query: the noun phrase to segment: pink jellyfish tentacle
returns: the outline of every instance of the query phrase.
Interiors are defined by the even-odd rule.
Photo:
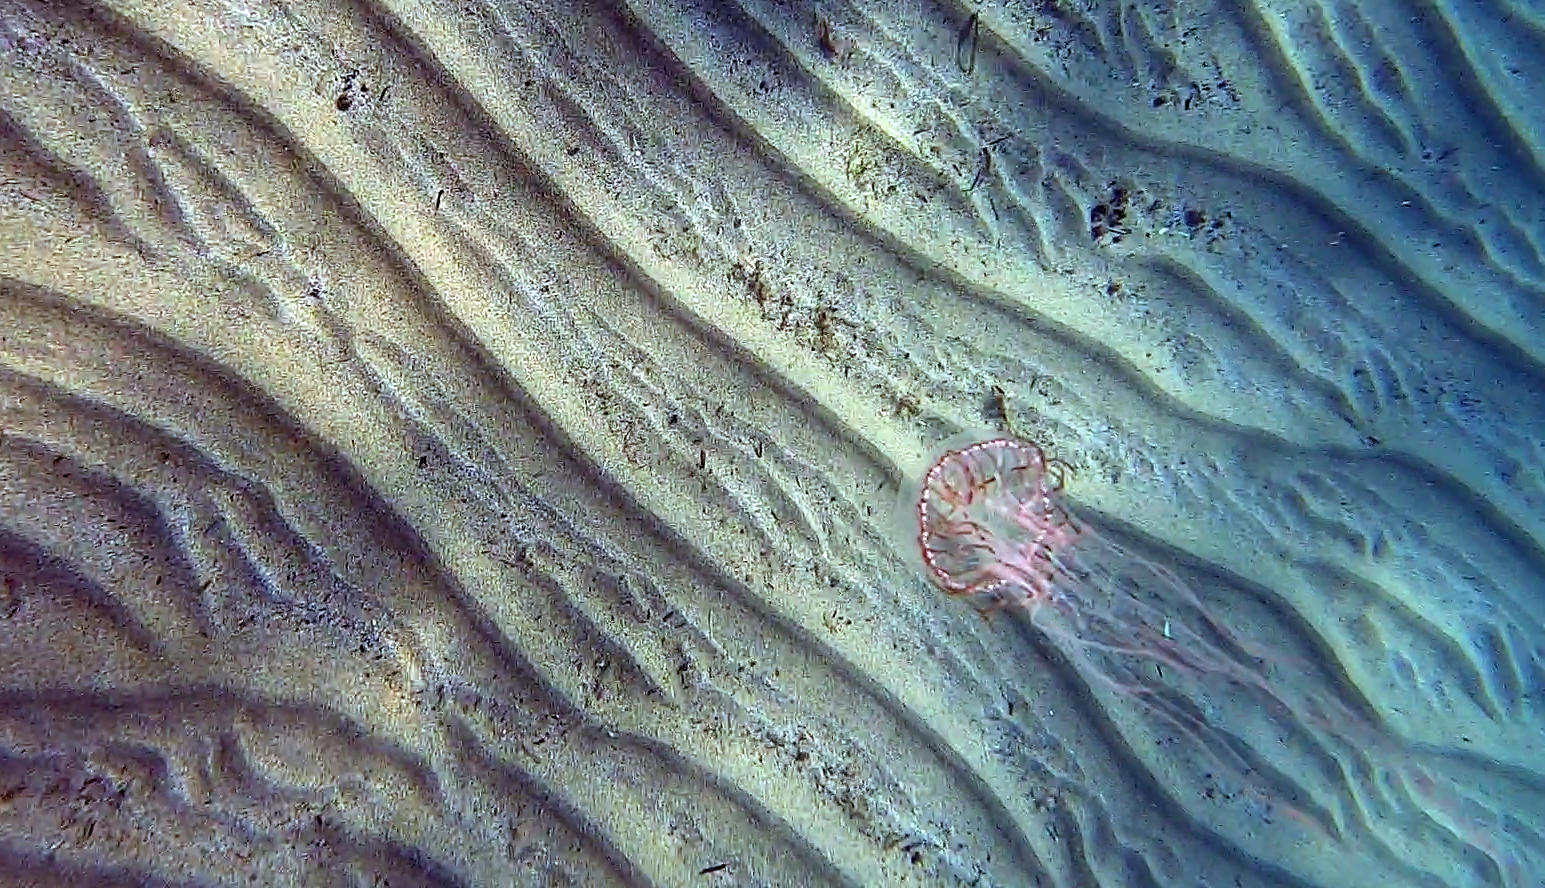
[[[1178,577],[1098,535],[1073,517],[1061,501],[1068,469],[1030,442],[1000,437],[948,451],[928,471],[917,505],[920,550],[933,580],[949,594],[970,597],[983,614],[1011,606],[1025,610],[1034,626],[1067,652],[1087,678],[1144,704],[1157,716],[1206,747],[1209,727],[1170,702],[1161,684],[1139,676],[1143,663],[1251,686],[1274,697],[1262,676],[1197,634],[1181,618],[1174,621],[1139,595],[1155,594],[1201,616],[1208,632],[1233,641]],[[1132,589],[1146,582],[1159,584],[1163,589]]]
[[[1440,783],[1356,712],[1331,697],[1282,694],[1270,679],[1270,666],[1300,673],[1310,667],[1285,651],[1263,647],[1235,634],[1176,572],[1108,538],[1070,514],[1062,500],[1068,469],[1032,442],[997,437],[944,452],[927,472],[916,505],[917,543],[931,579],[949,594],[966,597],[984,614],[1011,606],[1026,611],[1033,626],[1064,652],[1085,678],[1140,703],[1153,715],[1193,741],[1198,751],[1242,779],[1245,788],[1331,842],[1343,839],[1348,823],[1334,808],[1298,794],[1283,796],[1258,775],[1259,759],[1240,750],[1229,738],[1228,727],[1213,724],[1182,685],[1197,684],[1202,698],[1219,695],[1225,685],[1245,689],[1285,726],[1297,723],[1320,734],[1318,746],[1364,749],[1369,761],[1382,757],[1427,810],[1431,821],[1486,857],[1508,886],[1521,885],[1526,862],[1508,842],[1507,830],[1488,821],[1487,812],[1457,789]]]

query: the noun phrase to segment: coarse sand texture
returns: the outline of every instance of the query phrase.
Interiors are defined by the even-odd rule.
[[[916,0],[0,0],[0,886],[467,886],[1145,888],[1541,888],[1545,883],[1545,8],[1530,0],[1412,3],[1401,0]]]

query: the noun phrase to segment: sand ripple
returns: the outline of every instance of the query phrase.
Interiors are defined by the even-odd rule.
[[[0,884],[1311,885],[1537,886],[1545,875],[1545,402],[1545,17],[1530,3],[900,3],[654,0],[561,4],[448,0],[0,3]],[[1137,596],[1232,665],[1205,676],[1143,657],[1117,664],[1017,612],[985,622],[918,571],[904,493],[947,439],[1008,431],[1031,438],[1074,469],[1067,493],[1112,552],[1092,593]],[[1227,634],[1154,590],[1152,576],[1184,584]]]

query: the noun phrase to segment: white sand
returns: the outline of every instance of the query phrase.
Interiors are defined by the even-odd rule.
[[[1545,95],[1545,18],[1525,5],[1412,11],[1407,4],[986,3],[961,7],[643,0],[618,8],[388,0],[377,10],[330,2],[115,2],[91,15],[0,0],[0,145],[0,885],[121,881],[405,884],[1538,886],[1545,878]],[[1239,673],[1191,675],[1176,659],[1108,655],[1013,612],[987,622],[933,588],[918,567],[905,492],[949,439],[1013,432],[1072,465],[1071,507],[1110,543],[1088,607],[1134,594],[1173,619],[1171,635],[1241,664]],[[1161,571],[1174,573],[1238,642],[1208,631]],[[1145,701],[1109,684],[1112,676],[1161,695]]]

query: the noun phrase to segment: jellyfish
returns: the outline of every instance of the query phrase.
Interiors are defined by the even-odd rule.
[[[945,592],[965,599],[986,615],[1018,610],[1089,685],[1135,703],[1159,725],[1188,740],[1200,773],[1232,776],[1236,794],[1253,798],[1261,809],[1298,823],[1313,839],[1339,845],[1356,832],[1384,850],[1439,832],[1459,846],[1459,856],[1480,856],[1491,884],[1522,885],[1523,858],[1488,821],[1488,813],[1448,780],[1441,780],[1411,750],[1386,734],[1366,710],[1310,689],[1280,690],[1272,675],[1313,670],[1294,653],[1245,639],[1231,629],[1178,573],[1108,536],[1071,511],[1064,497],[1069,468],[1029,441],[1001,436],[947,449],[924,474],[911,507],[919,554],[928,575]],[[1242,700],[1271,725],[1276,747],[1266,750],[1215,714],[1225,700],[1236,713]],[[1315,785],[1295,775],[1304,769],[1331,776]]]

